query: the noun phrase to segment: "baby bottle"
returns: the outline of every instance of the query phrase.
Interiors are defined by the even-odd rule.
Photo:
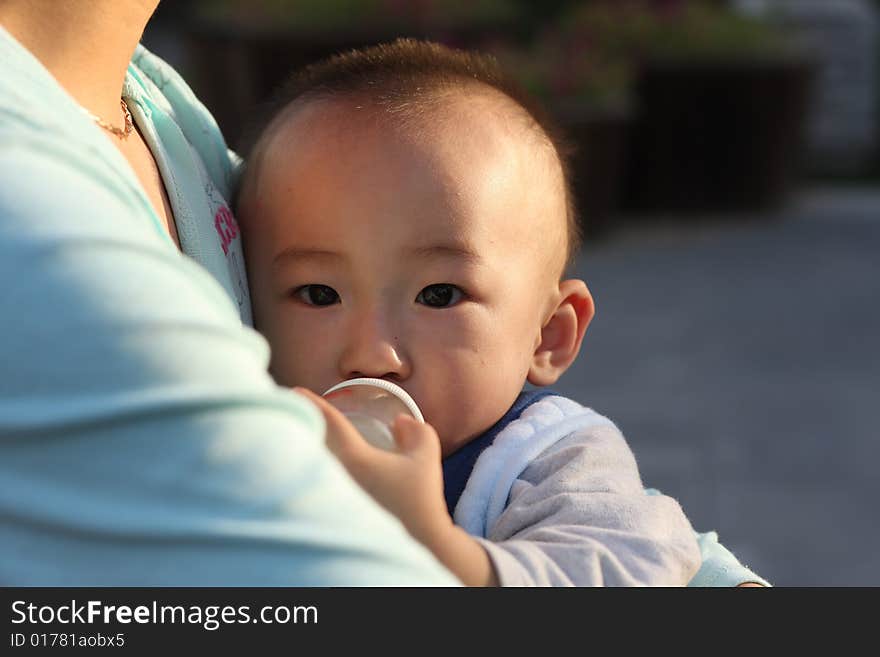
[[[369,443],[377,447],[388,450],[395,450],[396,446],[391,429],[394,419],[401,413],[410,415],[419,421],[424,421],[418,406],[408,393],[399,386],[384,379],[366,378],[355,378],[335,385],[323,393],[324,397],[347,417]]]

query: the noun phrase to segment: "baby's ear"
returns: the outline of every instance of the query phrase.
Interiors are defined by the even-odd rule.
[[[585,283],[577,278],[561,281],[559,288],[561,300],[541,331],[541,341],[534,353],[528,376],[529,383],[538,386],[550,385],[556,382],[578,355],[585,332],[594,314],[594,305],[592,297]]]

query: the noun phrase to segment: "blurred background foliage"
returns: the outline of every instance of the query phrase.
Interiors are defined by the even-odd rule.
[[[692,61],[757,60],[797,55],[795,44],[770,23],[739,14],[716,2],[690,1],[623,0],[615,2],[563,2],[549,20],[529,22],[534,28],[527,42],[500,48],[504,60],[510,63],[508,67],[531,91],[548,100],[567,98],[602,104],[630,97],[640,65],[659,60]]]
[[[429,26],[459,27],[464,24],[506,20],[518,17],[521,7],[512,0],[253,0],[201,0],[195,3],[195,14],[202,20],[233,21],[239,24],[272,29],[291,29],[299,32],[330,31],[356,31],[394,26],[406,29]]]
[[[529,89],[547,99],[562,96],[603,103],[629,94],[638,63],[657,58],[708,59],[775,57],[790,51],[790,43],[771,24],[734,12],[722,2],[707,0],[619,0],[534,2],[526,0],[194,0],[185,5],[186,20],[197,32],[258,41],[287,40],[309,50],[325,44],[325,55],[346,48],[348,41],[376,42],[399,36],[414,36],[482,50],[501,55],[509,68]]]

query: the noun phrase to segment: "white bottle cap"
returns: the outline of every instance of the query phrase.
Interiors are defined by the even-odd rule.
[[[340,382],[322,394],[346,416],[367,441],[377,447],[392,451],[397,448],[391,429],[394,419],[401,413],[408,413],[420,422],[424,421],[421,411],[408,393],[399,386],[383,379],[367,378],[359,378]]]
[[[400,399],[415,418],[420,422],[424,422],[423,416],[415,401],[412,398],[403,388],[387,380],[367,377],[361,377],[340,382],[324,392],[322,397],[341,389],[358,385],[371,386],[383,389]]]

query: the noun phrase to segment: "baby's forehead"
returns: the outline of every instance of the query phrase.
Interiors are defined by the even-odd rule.
[[[443,164],[455,159],[460,171],[471,165],[473,175],[478,175],[491,155],[499,162],[518,166],[534,187],[544,182],[543,194],[564,193],[565,187],[561,163],[553,145],[527,112],[497,90],[471,85],[433,92],[417,99],[378,98],[357,94],[300,99],[291,103],[270,127],[264,150],[274,151],[275,164],[296,159],[307,161],[325,156],[342,163],[355,156],[372,158],[378,167],[391,150],[406,149],[413,155],[432,159],[436,165],[433,170],[440,176],[443,172]],[[372,144],[373,148],[364,153],[366,144]]]
[[[276,178],[282,168],[288,181],[306,179],[315,167],[336,171],[340,194],[360,166],[387,167],[392,159],[413,164],[392,184],[432,186],[446,190],[442,201],[454,204],[458,197],[475,223],[487,222],[498,213],[480,211],[508,203],[510,227],[526,216],[531,225],[541,225],[545,231],[566,233],[565,185],[558,157],[551,143],[525,111],[497,91],[475,87],[445,91],[409,103],[353,95],[298,100],[288,107],[273,128],[275,134],[266,146]],[[542,244],[555,253],[566,246],[549,237],[531,245],[530,249],[546,258]],[[457,225],[451,212],[449,230],[453,235]]]
[[[541,127],[521,106],[501,92],[483,84],[466,82],[447,88],[428,89],[423,92],[402,94],[353,91],[325,95],[317,93],[304,95],[292,101],[275,116],[260,141],[266,144],[283,133],[289,138],[293,132],[298,138],[319,129],[325,138],[328,133],[343,131],[356,134],[362,131],[379,129],[389,136],[402,135],[424,139],[459,139],[463,136],[487,133],[519,143],[529,148],[555,155],[553,146]]]

